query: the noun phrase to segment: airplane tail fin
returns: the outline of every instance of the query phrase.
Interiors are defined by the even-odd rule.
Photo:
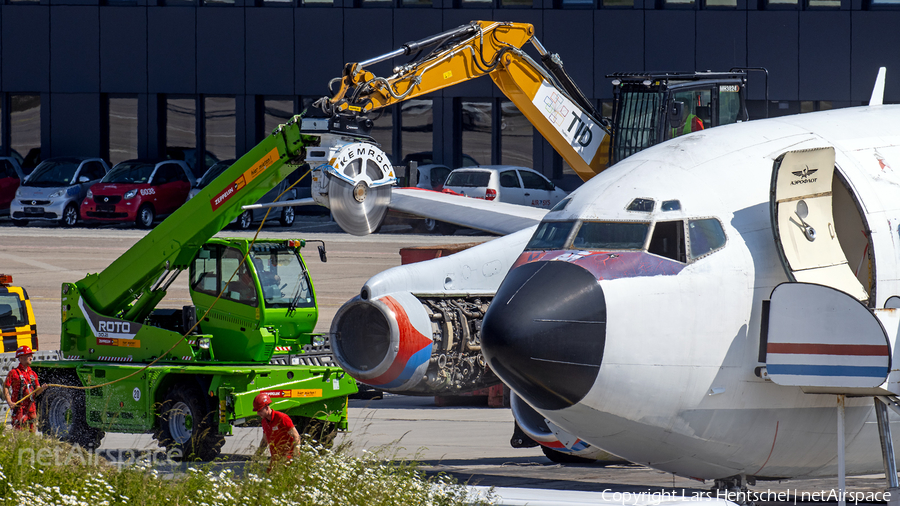
[[[886,67],[880,67],[878,73],[873,91],[870,99],[869,106],[879,105],[883,105],[884,90],[885,82],[885,77]]]

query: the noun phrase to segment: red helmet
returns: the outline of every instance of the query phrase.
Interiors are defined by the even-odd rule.
[[[33,351],[32,350],[29,346],[25,345],[19,347],[16,351],[16,356],[14,357],[19,358],[26,355],[33,355]]]
[[[263,392],[263,393],[258,394],[255,398],[253,402],[253,410],[258,411],[271,404],[271,400],[268,394]]]

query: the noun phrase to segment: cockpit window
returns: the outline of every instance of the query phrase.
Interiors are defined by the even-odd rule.
[[[716,219],[712,218],[706,219],[690,220],[688,225],[689,233],[690,255],[693,260],[724,246],[726,241],[726,237],[720,222]]]
[[[573,241],[573,249],[604,250],[638,250],[643,248],[649,228],[649,223],[631,222],[584,222],[578,231]]]
[[[574,220],[564,222],[542,222],[525,248],[527,250],[558,250],[564,248],[571,231],[575,224]]]
[[[640,198],[636,198],[630,202],[626,209],[629,211],[642,212],[650,213],[654,210],[655,201],[651,199]]]
[[[680,200],[670,200],[668,201],[663,201],[661,208],[662,212],[671,211],[676,211],[681,209]]]
[[[686,263],[686,255],[684,233],[684,224],[682,220],[658,222],[655,225],[648,252],[657,255],[671,259],[679,262]]]
[[[565,209],[571,200],[571,198],[564,198],[564,199],[557,203],[549,212],[561,211],[561,210]]]

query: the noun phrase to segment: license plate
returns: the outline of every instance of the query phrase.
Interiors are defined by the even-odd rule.
[[[34,215],[40,214],[40,215],[44,214],[44,210],[43,208],[35,207],[25,207],[24,210],[25,214]]]
[[[103,212],[110,213],[115,212],[115,206],[113,205],[98,205],[97,207],[97,211],[99,212]]]

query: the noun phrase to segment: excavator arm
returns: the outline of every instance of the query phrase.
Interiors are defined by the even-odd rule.
[[[558,56],[549,53],[534,36],[534,26],[523,23],[474,21],[470,24],[417,41],[404,44],[402,48],[369,60],[345,65],[342,77],[331,81],[333,85],[340,82],[335,93],[318,101],[316,105],[329,115],[360,115],[482,76],[489,75],[500,89],[563,157],[582,179],[586,180],[605,169],[608,158],[608,129],[604,122],[565,71]],[[395,67],[389,77],[377,77],[369,68],[374,64],[404,55],[418,55],[411,62]],[[530,41],[541,56],[540,64],[521,48]]]

